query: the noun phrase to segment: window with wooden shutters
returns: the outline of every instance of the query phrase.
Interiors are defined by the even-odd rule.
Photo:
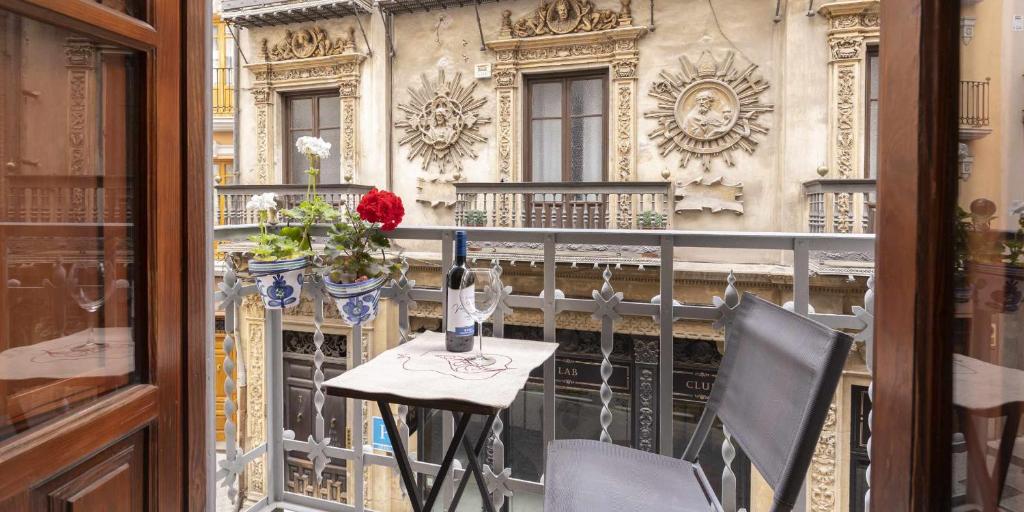
[[[331,144],[331,152],[330,157],[321,162],[319,183],[332,184],[340,183],[340,162],[338,154],[340,137],[340,101],[337,92],[326,93],[305,93],[287,96],[285,107],[285,141],[284,154],[288,155],[286,160],[284,176],[286,183],[295,184],[306,184],[309,177],[305,174],[308,164],[306,156],[296,150],[295,143],[298,138],[304,136],[320,137]]]
[[[607,73],[593,73],[551,76],[545,75],[528,79],[527,117],[526,180],[537,182],[583,182],[602,181],[606,179],[607,145]]]

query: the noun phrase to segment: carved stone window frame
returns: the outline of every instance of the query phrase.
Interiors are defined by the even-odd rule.
[[[831,177],[849,179],[865,177],[866,164],[865,149],[867,46],[878,44],[880,37],[880,0],[850,0],[825,4],[817,10],[828,22],[827,42],[829,54],[827,166]],[[814,453],[808,479],[807,508],[808,512],[839,512],[849,509],[850,500],[863,500],[863,496],[850,496],[850,445],[849,424],[851,385],[868,385],[869,375],[862,371],[848,371],[837,392]],[[861,205],[853,201],[850,194],[840,194],[835,202],[842,219],[860,219],[864,212],[856,211]],[[836,231],[850,232],[852,225],[841,222]]]
[[[828,19],[829,76],[828,101],[829,108],[828,137],[828,167],[832,176],[838,178],[862,178],[865,174],[865,137],[867,46],[878,44],[880,37],[879,0],[854,0],[836,2],[823,5],[818,12]]]
[[[493,73],[496,115],[497,150],[496,155],[497,182],[521,182],[524,176],[519,152],[524,131],[522,113],[523,109],[525,74],[607,68],[609,79],[608,110],[609,114],[608,179],[612,181],[637,181],[637,98],[639,53],[638,40],[648,32],[646,27],[627,26],[602,31],[518,38],[507,37],[487,42],[486,47],[494,53]],[[499,205],[499,222],[503,225],[512,225],[511,205]],[[618,212],[629,212],[632,208],[629,197],[621,197]]]
[[[277,61],[265,61],[244,66],[253,75],[252,92],[256,114],[256,161],[253,169],[258,184],[280,183],[284,175],[284,157],[279,139],[284,113],[282,94],[303,91],[312,91],[336,88],[339,93],[340,109],[340,147],[334,149],[339,152],[342,178],[348,183],[353,183],[357,177],[359,148],[358,143],[359,96],[360,88],[361,65],[367,56],[354,50],[343,54]]]

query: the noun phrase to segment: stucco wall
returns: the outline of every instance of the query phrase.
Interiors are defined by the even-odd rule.
[[[666,169],[674,182],[684,182],[701,177],[724,176],[727,182],[742,182],[745,214],[703,212],[680,214],[675,219],[676,228],[759,231],[804,231],[802,182],[818,177],[816,170],[826,163],[828,58],[826,39],[827,21],[821,16],[807,17],[802,9],[791,9],[778,24],[772,21],[773,5],[747,0],[714,0],[714,14],[707,0],[683,0],[656,3],[655,29],[640,40],[637,94],[637,180],[660,181]],[[774,112],[760,116],[762,123],[770,128],[751,155],[741,150],[733,153],[735,165],[730,167],[721,159],[714,160],[706,173],[696,159],[682,169],[678,152],[662,157],[648,135],[658,124],[642,114],[655,108],[657,101],[647,95],[660,70],[679,71],[679,57],[686,55],[695,62],[704,49],[720,58],[734,50],[739,68],[749,61],[760,66],[758,71],[770,84],[760,102],[774,104]],[[476,81],[476,96],[488,98],[480,113],[496,117],[493,79],[473,80],[473,65],[496,61],[493,52],[480,50],[480,38],[473,7],[395,16],[395,56],[393,63],[393,121],[401,118],[397,105],[409,101],[408,87],[418,87],[422,73],[435,80],[440,65],[450,77],[461,71],[464,85]],[[394,163],[391,188],[406,200],[410,224],[451,224],[452,209],[416,202],[418,178],[424,175],[420,160],[408,160],[408,146],[397,145],[404,131],[393,128],[391,148],[386,148],[386,50],[381,19],[377,15],[361,17],[373,52],[362,65],[359,111],[360,155],[356,183],[388,186],[385,152],[390,152]],[[239,170],[244,184],[253,182],[255,124],[250,91],[252,75],[242,72]],[[461,160],[467,181],[497,181],[495,126],[493,122],[480,130],[488,142],[472,146],[478,158]],[[484,39],[498,38],[503,10],[510,9],[514,21],[537,7],[535,0],[524,0],[479,6]],[[286,31],[304,24],[242,30],[242,49],[250,63],[259,61],[259,42],[264,38],[276,43]],[[332,38],[343,36],[355,22],[352,18],[319,22]],[[647,2],[633,2],[633,25],[646,25],[650,19]],[[278,147],[274,164],[276,182],[281,177],[281,151]],[[619,9],[619,2],[597,0],[598,8]],[[357,29],[356,47],[365,53],[365,43]]]

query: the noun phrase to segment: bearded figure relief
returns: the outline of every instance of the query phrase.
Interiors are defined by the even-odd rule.
[[[591,0],[555,0],[553,1],[544,1],[533,11],[513,23],[510,18],[511,13],[507,10],[503,22],[504,29],[514,37],[522,38],[543,35],[559,35],[577,32],[588,32],[611,29],[629,24],[630,8],[631,0],[620,0],[622,8],[619,12],[607,9],[597,9]]]
[[[408,157],[410,161],[419,160],[426,176],[419,179],[421,192],[426,184],[446,184],[464,180],[462,162],[465,157],[476,159],[479,155],[473,147],[488,140],[480,132],[480,127],[491,122],[491,118],[480,114],[479,110],[487,103],[486,98],[473,98],[476,82],[463,87],[461,73],[456,74],[451,80],[447,80],[444,71],[439,71],[437,79],[433,81],[421,75],[421,87],[409,89],[409,102],[397,106],[404,114],[404,118],[395,123],[395,127],[404,130],[405,134],[399,141],[399,145],[408,147]]]
[[[662,71],[659,80],[653,83],[649,95],[658,100],[658,108],[645,113],[646,118],[658,120],[658,127],[648,135],[658,146],[663,157],[678,151],[681,155],[680,167],[686,167],[691,159],[698,158],[705,172],[710,172],[712,160],[720,157],[730,166],[734,165],[732,152],[739,150],[753,153],[758,143],[756,136],[767,134],[769,128],[760,122],[760,115],[773,111],[773,105],[761,102],[760,96],[770,85],[756,74],[757,66],[751,63],[741,68],[736,66],[735,54],[730,51],[719,61],[708,51],[704,51],[695,65],[686,57],[681,58],[682,72]]]
[[[732,109],[728,106],[721,107],[722,103],[711,90],[702,90],[694,96],[695,104],[688,111],[683,118],[683,130],[692,137],[700,139],[709,140],[716,138],[728,132],[735,120]]]

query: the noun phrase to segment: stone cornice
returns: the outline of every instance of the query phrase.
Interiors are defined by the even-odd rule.
[[[636,58],[636,42],[648,32],[647,27],[624,27],[600,31],[576,33],[561,35],[550,35],[525,38],[504,38],[486,42],[485,46],[496,54],[498,64],[507,63],[514,64],[518,67],[529,67],[533,65],[541,65],[555,61],[561,64],[583,63],[620,58]]]
[[[836,17],[842,15],[869,13],[877,13],[880,8],[880,0],[845,0],[823,4],[819,7],[818,13],[829,18]]]
[[[818,13],[826,17],[829,24],[829,38],[833,39],[862,37],[872,39],[878,39],[880,28],[880,18],[879,14],[880,4],[878,0],[854,0],[829,3],[820,7]]]
[[[336,55],[247,64],[244,67],[254,74],[254,87],[285,85],[296,82],[306,82],[312,80],[325,80],[350,78],[359,79],[359,65],[367,58],[365,54],[354,52]]]

